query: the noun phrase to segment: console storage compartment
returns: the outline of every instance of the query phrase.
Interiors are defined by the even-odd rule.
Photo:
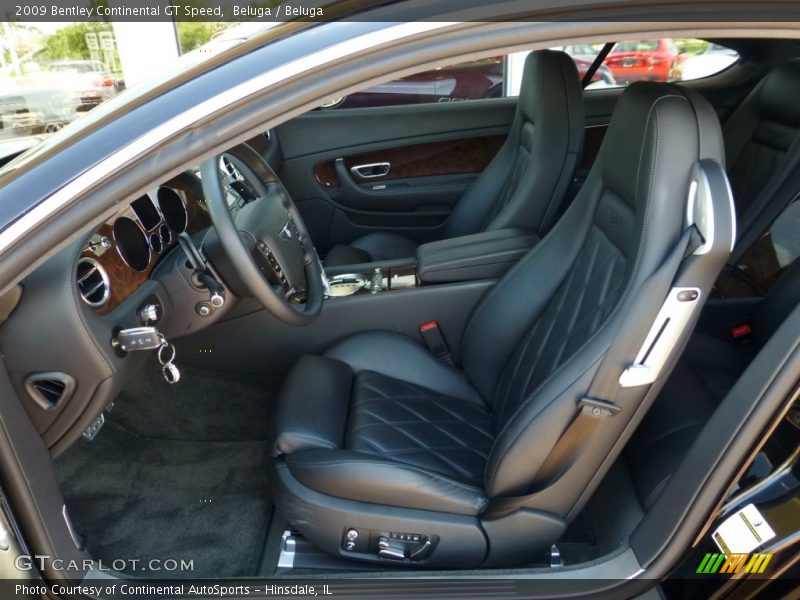
[[[419,246],[417,253],[417,275],[423,284],[440,283],[499,278],[540,240],[537,235],[519,229],[503,229],[427,243]]]

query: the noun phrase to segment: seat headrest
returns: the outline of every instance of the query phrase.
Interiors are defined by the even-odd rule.
[[[793,59],[774,68],[762,81],[753,94],[754,100],[762,117],[796,127],[800,127],[800,59]],[[746,104],[749,99],[744,100]]]
[[[525,118],[537,124],[548,118],[547,107],[547,102],[572,102],[582,98],[581,80],[574,62],[572,58],[564,52],[551,50],[538,50],[528,54],[524,64],[518,104],[519,109]]]
[[[637,82],[630,85],[622,94],[617,104],[597,160],[602,170],[603,181],[634,208],[654,191],[654,177],[662,183],[688,190],[687,176],[696,160],[711,159],[724,165],[724,148],[720,125],[713,109],[707,101],[697,94],[673,84],[649,82]]]

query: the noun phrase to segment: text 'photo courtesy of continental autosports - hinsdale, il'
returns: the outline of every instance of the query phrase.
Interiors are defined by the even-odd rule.
[[[650,1],[347,0],[289,2],[81,0],[39,5],[0,1],[0,483],[0,599],[245,598],[452,598],[791,599],[800,585],[800,2]]]

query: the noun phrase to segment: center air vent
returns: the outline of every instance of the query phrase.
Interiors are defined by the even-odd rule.
[[[57,372],[33,373],[25,379],[24,384],[26,390],[31,397],[39,406],[45,410],[53,410],[58,404],[71,396],[75,388],[75,382],[73,378],[65,373]]]
[[[84,302],[90,306],[97,308],[103,305],[108,301],[110,294],[110,282],[107,274],[103,267],[95,260],[91,258],[85,257],[78,262],[76,273],[76,281],[80,295]]]

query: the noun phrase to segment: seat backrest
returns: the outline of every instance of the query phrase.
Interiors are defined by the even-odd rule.
[[[754,329],[754,340],[758,350],[768,341],[790,314],[800,303],[800,260],[796,260],[780,277],[779,279],[766,295],[760,305],[755,318]]]
[[[584,119],[581,82],[574,61],[561,51],[542,50],[531,52],[526,58],[516,112],[508,138],[492,161],[459,201],[445,227],[446,238],[511,227],[522,227],[541,235],[554,224],[575,169],[583,143]]]
[[[733,209],[722,165],[724,161],[721,132],[715,114],[705,100],[674,85],[644,82],[631,85],[621,96],[596,162],[576,199],[550,233],[504,277],[478,305],[466,329],[463,347],[463,368],[473,384],[491,405],[497,438],[486,467],[485,486],[490,497],[529,493],[543,462],[570,421],[575,417],[578,403],[598,380],[608,380],[606,400],[615,402],[623,409],[596,434],[592,447],[559,483],[544,490],[542,508],[566,514],[592,479],[611,464],[604,465],[654,385],[649,380],[623,385],[617,382],[627,367],[646,359],[645,345],[655,335],[654,349],[659,342],[657,322],[672,297],[676,278],[686,279],[698,294],[677,333],[664,322],[661,332],[677,355],[696,314],[728,255],[735,235]],[[678,241],[686,238],[689,212],[708,238],[698,254],[682,260],[678,277],[667,257],[683,255]],[[715,170],[714,195],[705,194],[706,213],[698,218],[687,206],[690,194],[699,207],[698,181],[706,181],[706,167]],[[664,372],[654,372],[653,377],[663,381]]]
[[[774,68],[748,95],[726,121],[723,128],[729,174],[741,230],[745,231],[776,194],[781,182],[798,164],[800,157],[800,59],[793,59]]]

